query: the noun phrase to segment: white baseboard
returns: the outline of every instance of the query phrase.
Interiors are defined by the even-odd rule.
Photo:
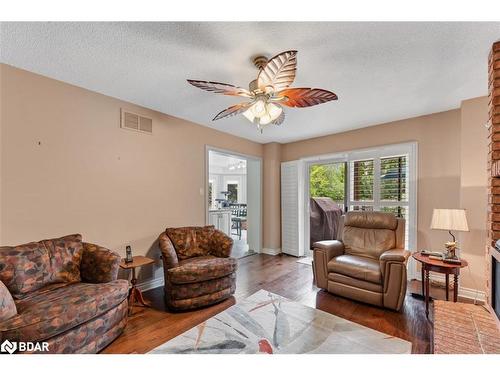
[[[152,289],[163,286],[164,285],[164,281],[163,277],[159,277],[157,278],[149,279],[141,282],[137,284],[137,288],[143,292]]]
[[[262,248],[260,253],[269,255],[273,255],[273,256],[277,255],[281,253],[281,248],[274,249],[268,248]]]
[[[463,287],[459,285],[458,296],[465,298],[482,302],[486,302],[486,296],[485,291],[469,288]],[[445,275],[441,274],[430,274],[430,280],[445,284]],[[416,279],[421,282],[421,277],[419,274]],[[450,276],[450,279],[453,280],[452,276]],[[453,281],[450,281],[450,285],[451,283]]]

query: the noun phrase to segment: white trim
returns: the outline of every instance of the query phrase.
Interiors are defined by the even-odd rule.
[[[164,279],[163,277],[159,277],[157,278],[152,278],[141,282],[137,284],[137,288],[143,292],[152,289],[163,286],[164,284]]]
[[[260,173],[260,208],[257,221],[259,222],[257,238],[258,238],[256,248],[252,250],[258,253],[262,252],[263,230],[263,161],[262,157],[242,153],[228,149],[224,149],[205,144],[205,169],[204,194],[205,222],[207,226],[209,222],[208,188],[210,175],[209,174],[209,152],[212,151],[228,155],[229,156],[235,156],[243,158],[247,161],[247,168],[246,173],[248,178],[248,161],[256,161],[259,163]],[[247,177],[246,199],[248,205],[248,193],[250,189],[248,189],[248,179]]]
[[[310,172],[310,166],[316,164],[347,162],[349,175],[349,161],[369,159],[374,158],[374,185],[378,183],[377,177],[380,172],[378,167],[379,163],[378,158],[400,154],[408,154],[409,174],[408,179],[409,193],[407,205],[410,213],[407,224],[409,236],[408,241],[409,250],[413,251],[417,251],[417,222],[418,218],[417,214],[418,162],[418,145],[416,141],[403,143],[384,145],[335,153],[312,156],[299,159],[304,163],[303,176],[303,180],[301,184],[303,192],[302,197],[304,210],[301,216],[303,217],[303,228],[299,229],[304,233],[304,240],[305,249],[309,248],[310,235],[309,214],[310,209],[309,204],[310,188],[309,190]],[[408,280],[415,279],[418,275],[416,264],[414,260],[410,259],[408,270]],[[392,202],[381,202],[374,200],[373,205],[375,206],[382,203],[386,206],[390,206]],[[347,204],[352,203],[350,195],[347,198]],[[350,194],[350,190],[348,185],[347,193]],[[351,179],[347,178],[347,185]],[[374,194],[377,191],[374,186]]]
[[[261,253],[264,254],[271,255],[273,256],[281,254],[281,248],[272,249],[270,248],[262,248]]]

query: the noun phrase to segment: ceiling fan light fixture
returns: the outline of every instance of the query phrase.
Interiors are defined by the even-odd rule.
[[[296,69],[296,59],[297,51],[291,50],[281,53],[270,59],[260,56],[254,58],[254,64],[259,70],[257,78],[249,83],[249,90],[236,86],[218,82],[191,80],[187,80],[191,85],[210,92],[226,95],[243,97],[249,99],[249,101],[234,105],[218,113],[213,120],[217,120],[227,117],[242,114],[251,122],[257,125],[258,129],[262,131],[262,126],[270,124],[281,125],[286,117],[282,106],[300,108],[313,106],[338,99],[337,95],[327,90],[311,88],[289,88],[295,79]]]
[[[272,120],[273,121],[277,119],[281,114],[283,112],[283,108],[277,105],[272,103],[268,103],[266,106],[267,111],[269,114]]]
[[[250,107],[254,115],[254,116],[259,118],[266,115],[267,113],[266,103],[265,99],[261,97],[256,100],[254,104]]]
[[[243,116],[247,118],[249,121],[253,123],[255,118],[256,118],[253,112],[252,108],[250,108],[243,112]]]

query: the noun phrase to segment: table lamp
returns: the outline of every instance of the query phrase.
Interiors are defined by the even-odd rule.
[[[446,258],[456,258],[456,253],[457,245],[455,237],[451,231],[463,231],[468,232],[469,230],[466,217],[466,211],[463,209],[434,209],[431,224],[431,229],[446,230],[450,233],[452,240],[444,244],[447,250]]]

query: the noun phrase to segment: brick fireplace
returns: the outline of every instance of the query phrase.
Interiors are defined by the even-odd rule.
[[[499,301],[499,296],[500,290],[498,277],[500,265],[500,251],[494,247],[495,243],[500,237],[500,41],[493,44],[489,57],[488,65],[489,101],[489,146],[488,169],[489,180],[488,203],[488,238],[486,252],[486,261],[487,265],[486,272],[486,293],[487,303],[500,326],[499,312],[500,310]]]

